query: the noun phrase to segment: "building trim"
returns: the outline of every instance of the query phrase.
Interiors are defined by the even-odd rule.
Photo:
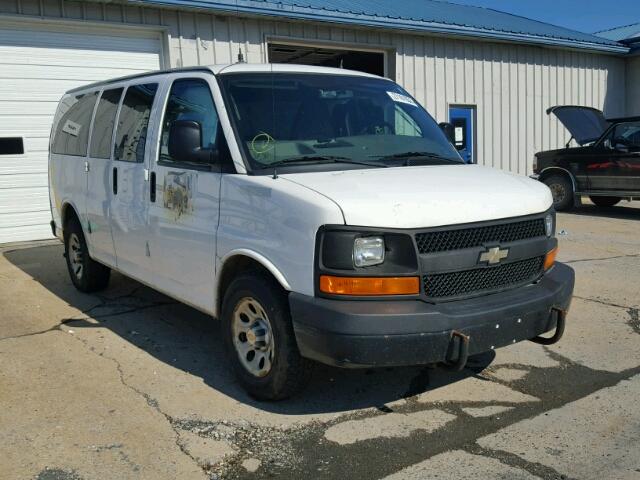
[[[457,35],[467,37],[474,37],[520,43],[570,48],[617,54],[626,54],[629,48],[617,42],[603,40],[602,43],[555,37],[513,32],[508,32],[468,26],[409,19],[384,17],[359,13],[336,11],[327,9],[319,10],[303,6],[278,4],[252,0],[238,0],[234,3],[230,2],[218,4],[200,0],[133,0],[129,3],[141,5],[160,5],[177,9],[191,8],[205,11],[239,15],[249,15],[266,16],[284,19],[310,20],[314,22],[385,28],[394,30]]]

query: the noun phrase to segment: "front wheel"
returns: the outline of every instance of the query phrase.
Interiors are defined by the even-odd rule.
[[[573,206],[573,196],[574,194],[572,182],[565,176],[561,175],[551,175],[542,181],[548,186],[552,193],[554,210],[558,211],[567,210]]]
[[[94,292],[105,288],[109,282],[110,274],[109,268],[91,259],[82,229],[77,219],[73,218],[67,222],[64,230],[65,256],[69,274],[73,284],[79,290],[86,293]]]
[[[589,198],[596,206],[603,207],[610,207],[614,206],[620,202],[622,198],[610,196],[590,196]]]
[[[250,395],[260,400],[279,400],[287,398],[301,390],[308,380],[312,366],[310,361],[300,356],[292,326],[286,294],[276,282],[261,272],[249,272],[237,277],[228,288],[224,298],[221,317],[224,338],[228,354],[239,382]]]

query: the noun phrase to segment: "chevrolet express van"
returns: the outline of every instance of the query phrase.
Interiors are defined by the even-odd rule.
[[[441,363],[453,369],[463,369],[469,356],[524,340],[551,344],[561,337],[574,285],[574,272],[556,261],[555,217],[550,190],[540,182],[481,166],[465,164],[436,122],[407,92],[390,80],[352,71],[307,66],[234,64],[157,72],[98,83],[71,90],[60,100],[51,135],[49,169],[53,233],[64,241],[68,270],[75,287],[86,293],[106,287],[112,269],[220,319],[230,361],[243,388],[259,399],[282,399],[296,392],[309,376],[314,361],[342,367],[402,366]]]

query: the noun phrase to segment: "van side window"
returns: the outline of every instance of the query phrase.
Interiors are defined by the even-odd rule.
[[[116,135],[114,158],[116,160],[141,163],[144,159],[145,148],[149,119],[158,84],[131,85],[127,90],[120,111]]]
[[[54,124],[52,141],[51,146],[51,152],[55,154],[79,156],[86,156],[90,124],[97,97],[97,92],[83,94],[66,96],[60,103]]]
[[[190,120],[198,122],[201,126],[202,136],[202,149],[221,147],[218,135],[223,136],[219,130],[219,119],[213,101],[210,88],[206,81],[199,79],[183,79],[174,81],[170,91],[163,123],[160,147],[160,160],[166,162],[176,161],[170,156],[168,148],[169,131],[173,122],[179,120]]]
[[[112,137],[118,105],[124,89],[122,88],[104,90],[99,101],[95,116],[93,130],[93,134],[91,139],[90,156],[96,158],[109,159],[111,155],[111,149]]]

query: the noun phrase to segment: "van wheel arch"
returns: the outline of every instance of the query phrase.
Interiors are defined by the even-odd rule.
[[[248,272],[254,272],[268,276],[285,291],[287,290],[271,271],[265,266],[257,260],[246,255],[238,254],[227,259],[224,263],[220,272],[217,284],[216,307],[216,317],[219,318],[222,310],[222,303],[228,288],[235,278]]]
[[[60,216],[62,224],[61,226],[64,233],[70,220],[75,219],[81,227],[84,234],[84,228],[80,219],[80,217],[74,206],[71,203],[67,202],[63,204],[61,211],[61,216]]]

